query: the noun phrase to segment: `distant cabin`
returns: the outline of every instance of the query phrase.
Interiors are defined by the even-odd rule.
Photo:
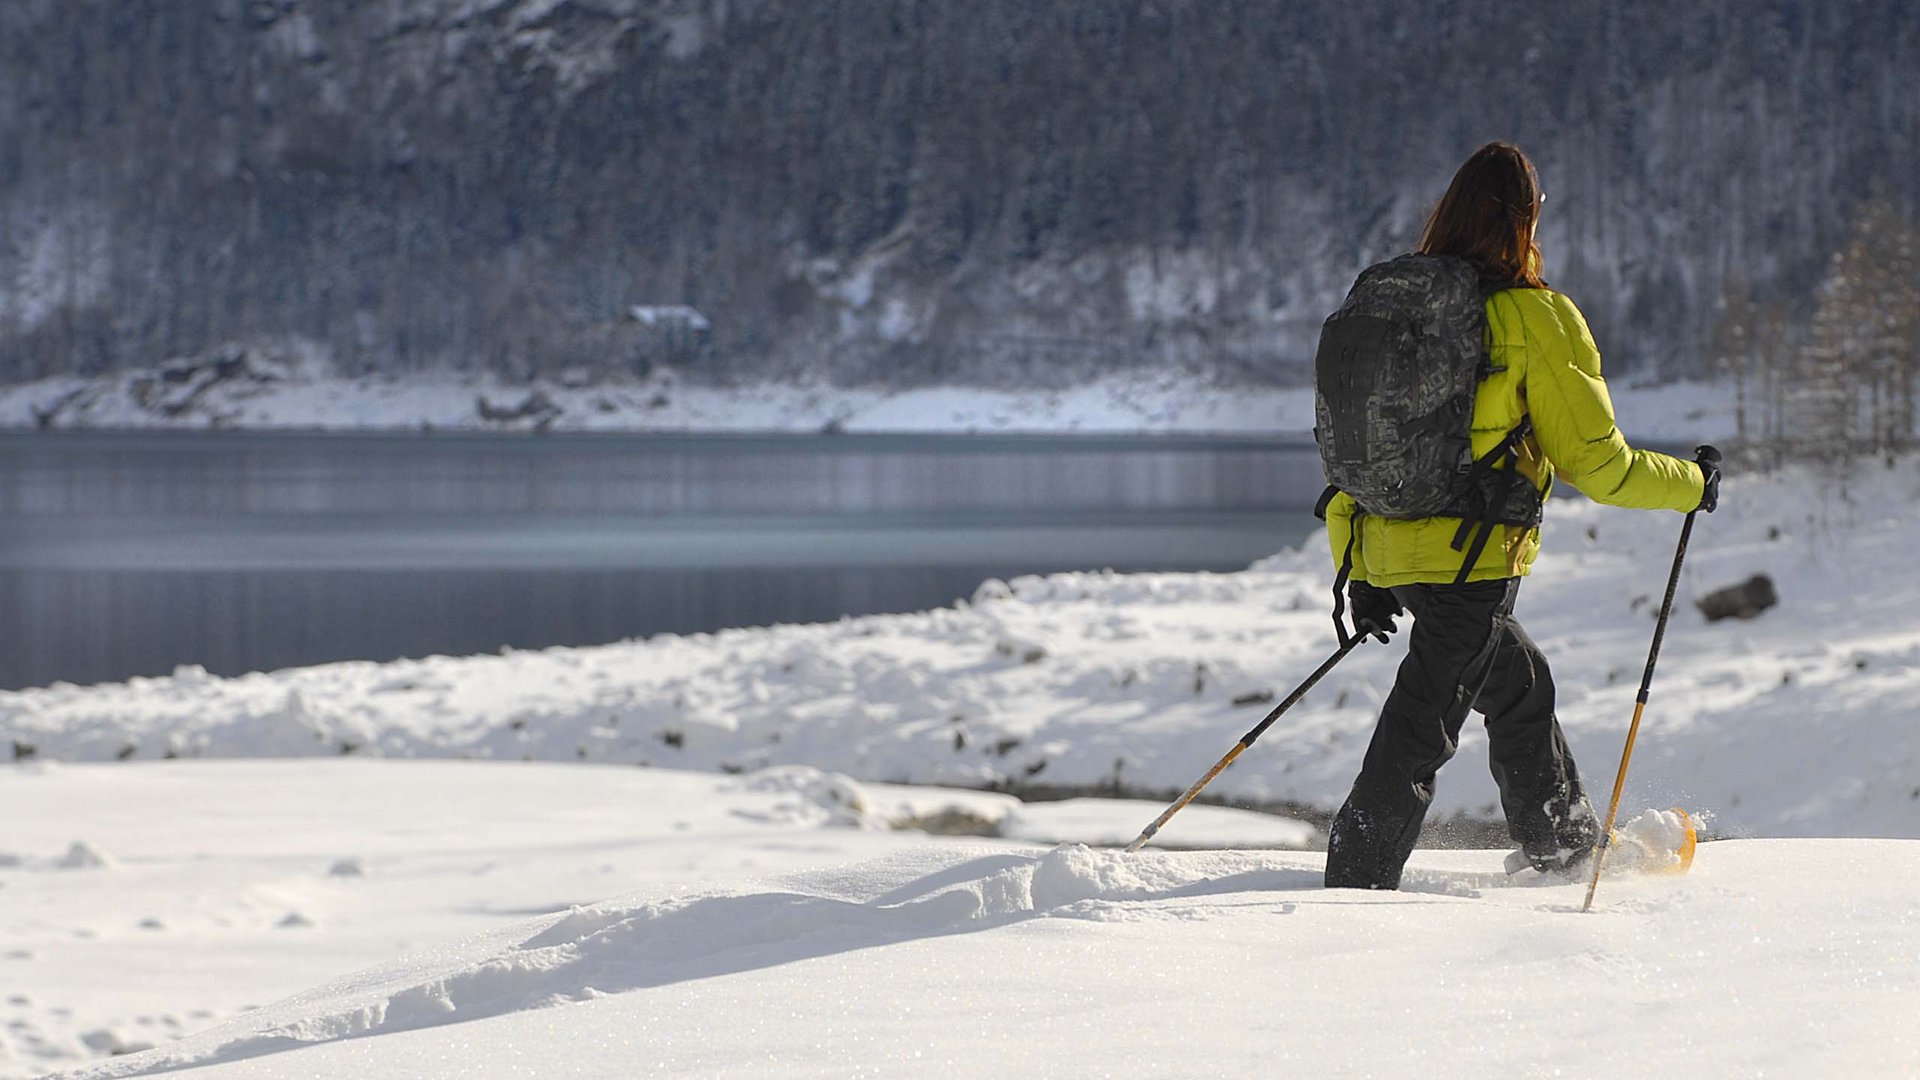
[[[655,365],[690,366],[706,358],[711,348],[711,322],[702,312],[686,304],[636,305],[629,308],[629,315],[641,327],[643,334],[638,365],[643,373]]]

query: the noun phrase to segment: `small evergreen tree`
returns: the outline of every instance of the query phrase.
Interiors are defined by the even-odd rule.
[[[1792,455],[1834,466],[1852,456],[1859,436],[1857,370],[1861,354],[1862,288],[1859,277],[1857,253],[1851,245],[1832,255],[1827,275],[1820,287],[1805,346],[1799,352],[1791,377],[1781,385],[1785,406],[1783,447]]]
[[[1749,418],[1749,393],[1757,376],[1759,345],[1757,341],[1759,313],[1744,275],[1737,268],[1728,274],[1720,305],[1720,318],[1714,334],[1712,356],[1715,367],[1734,381],[1736,438],[1742,445],[1757,437],[1756,425]]]
[[[1895,453],[1915,445],[1916,381],[1920,376],[1920,229],[1883,197],[1862,203],[1847,243],[1832,256],[1807,332],[1786,379],[1776,380],[1771,394],[1783,411],[1778,437],[1787,452],[1835,463],[1859,453]],[[1735,324],[1746,316],[1733,301],[1723,319],[1726,354],[1733,354],[1750,335]]]

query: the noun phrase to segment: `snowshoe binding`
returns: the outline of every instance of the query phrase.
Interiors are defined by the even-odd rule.
[[[1698,841],[1695,819],[1684,809],[1674,808],[1666,811],[1647,811],[1614,829],[1604,854],[1604,872],[1673,875],[1686,873],[1691,867]],[[1506,870],[1510,875],[1531,868],[1541,873],[1573,880],[1591,872],[1591,860],[1599,851],[1572,853],[1563,860],[1542,866],[1539,860],[1522,851],[1515,851],[1506,856]]]

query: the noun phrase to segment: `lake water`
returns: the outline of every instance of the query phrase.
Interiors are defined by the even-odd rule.
[[[1175,437],[313,435],[213,433],[118,434],[0,434],[0,687],[117,680],[195,663],[221,675],[319,662],[596,643],[637,636],[921,609],[970,595],[980,579],[1073,569],[1233,569],[1305,537],[1322,480],[1309,442]]]

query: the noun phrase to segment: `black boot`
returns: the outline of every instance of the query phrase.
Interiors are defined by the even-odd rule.
[[[1405,864],[1415,846],[1432,794],[1431,785],[1385,785],[1372,783],[1364,773],[1331,825],[1325,877],[1325,887],[1397,890]]]

